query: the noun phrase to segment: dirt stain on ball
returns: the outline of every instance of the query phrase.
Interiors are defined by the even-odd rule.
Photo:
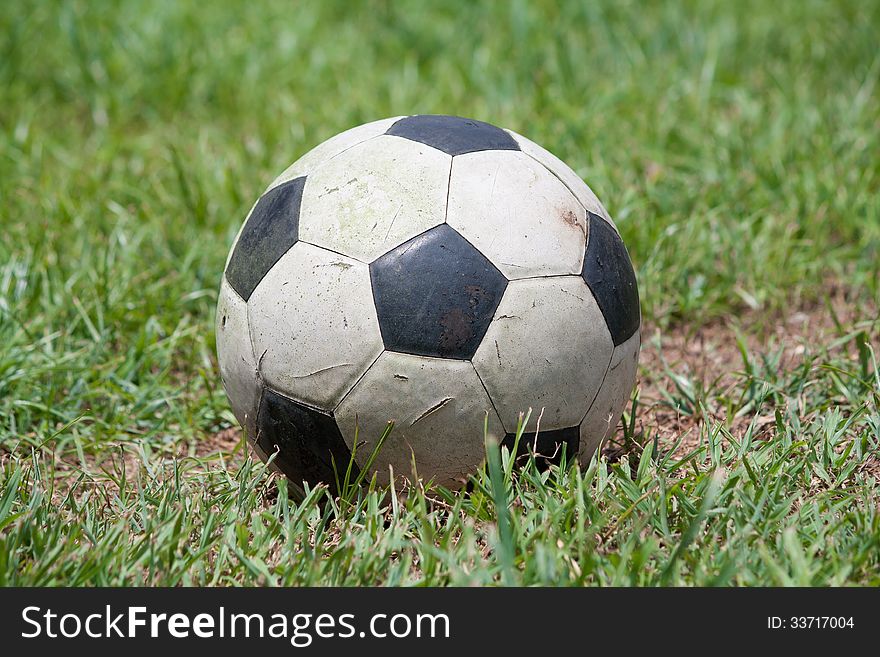
[[[440,318],[440,323],[442,330],[439,340],[439,348],[445,352],[457,349],[469,339],[472,333],[472,327],[473,319],[470,314],[459,308],[453,308]]]
[[[583,225],[574,211],[570,209],[565,209],[560,212],[560,216],[564,224],[577,229],[581,232],[585,234],[585,230]]]

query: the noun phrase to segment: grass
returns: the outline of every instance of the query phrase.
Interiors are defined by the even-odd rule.
[[[0,13],[0,381],[0,584],[638,584],[880,584],[878,305],[880,301],[880,36],[880,2],[463,3],[215,3],[85,3],[9,3]],[[262,465],[245,458],[243,445],[221,455],[204,446],[235,423],[219,384],[213,346],[213,306],[227,248],[254,198],[275,175],[308,148],[346,127],[387,115],[441,111],[477,117],[517,130],[553,150],[587,179],[612,212],[637,266],[645,321],[662,338],[734,321],[743,349],[725,363],[725,387],[669,363],[642,367],[643,388],[666,381],[659,404],[693,420],[689,430],[671,435],[635,402],[613,455],[566,470],[512,470],[508,454],[489,448],[488,471],[477,475],[471,495],[414,487],[389,497],[372,488],[332,501],[318,488],[298,506]],[[830,331],[806,342],[796,360],[783,359],[765,336],[797,312],[828,316],[834,308]]]

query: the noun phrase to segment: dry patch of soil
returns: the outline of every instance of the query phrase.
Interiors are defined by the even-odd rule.
[[[770,324],[765,318],[742,316],[734,322],[716,321],[694,330],[681,326],[663,332],[649,325],[643,327],[643,333],[639,380],[639,405],[635,429],[636,441],[657,438],[660,448],[670,449],[684,436],[676,451],[683,455],[698,445],[701,425],[707,419],[701,414],[677,410],[669,400],[669,396],[679,397],[672,374],[687,381],[708,400],[707,416],[710,422],[724,421],[735,437],[741,436],[752,422],[756,422],[759,437],[769,437],[775,422],[773,415],[755,417],[751,412],[734,418],[726,418],[724,409],[711,401],[736,396],[743,383],[745,367],[738,340],[743,342],[750,357],[754,359],[763,354],[782,351],[776,368],[780,374],[801,366],[805,357],[827,347],[857,326],[866,330],[875,350],[879,348],[880,321],[865,321],[861,318],[876,318],[878,314],[875,308],[861,308],[857,317],[853,303],[836,296],[829,305],[802,309]],[[606,445],[603,452],[610,458],[617,458],[628,449],[617,440]],[[852,343],[829,348],[830,353],[856,358]],[[868,468],[880,475],[880,458],[872,460]]]

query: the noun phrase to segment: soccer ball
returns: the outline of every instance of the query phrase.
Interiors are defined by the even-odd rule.
[[[220,289],[216,332],[220,373],[233,410],[255,450],[297,485],[325,483],[333,490],[352,459],[362,469],[390,420],[395,424],[367,473],[386,483],[391,475],[411,475],[413,462],[420,477],[448,486],[460,485],[483,462],[484,425],[503,444],[512,445],[522,411],[535,409],[521,443],[549,459],[562,453],[587,460],[615,427],[634,384],[640,345],[640,313],[636,281],[628,254],[608,213],[587,185],[562,161],[525,137],[483,122],[451,116],[421,115],[379,120],[348,130],[317,146],[280,175],[255,204],[231,248]]]

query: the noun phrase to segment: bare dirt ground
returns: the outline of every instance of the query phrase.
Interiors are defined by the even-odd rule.
[[[741,386],[745,366],[737,339],[743,340],[752,359],[767,352],[783,350],[777,368],[780,373],[792,370],[802,365],[805,357],[845,335],[863,318],[878,318],[876,308],[861,308],[856,316],[854,304],[839,294],[824,305],[801,308],[787,316],[771,321],[749,313],[731,322],[717,320],[691,332],[684,326],[663,332],[652,326],[644,326],[640,359],[639,385],[639,406],[635,429],[636,442],[657,437],[660,448],[671,449],[684,436],[676,451],[683,455],[698,445],[700,425],[706,420],[702,415],[676,411],[666,395],[676,395],[675,385],[670,372],[690,381],[710,398],[724,398]],[[769,437],[774,423],[773,415],[755,417],[751,412],[727,421],[733,435],[739,437],[755,419],[759,437]],[[629,448],[619,442],[622,433],[618,430],[617,439],[605,445],[604,454],[611,459],[619,458]],[[876,346],[880,324],[876,319],[870,324],[862,319],[860,326],[867,324],[869,338]],[[724,410],[710,403],[707,409],[709,421],[724,420]],[[831,348],[831,352],[854,352],[853,346],[844,344]],[[868,468],[880,476],[880,457],[872,460]]]

